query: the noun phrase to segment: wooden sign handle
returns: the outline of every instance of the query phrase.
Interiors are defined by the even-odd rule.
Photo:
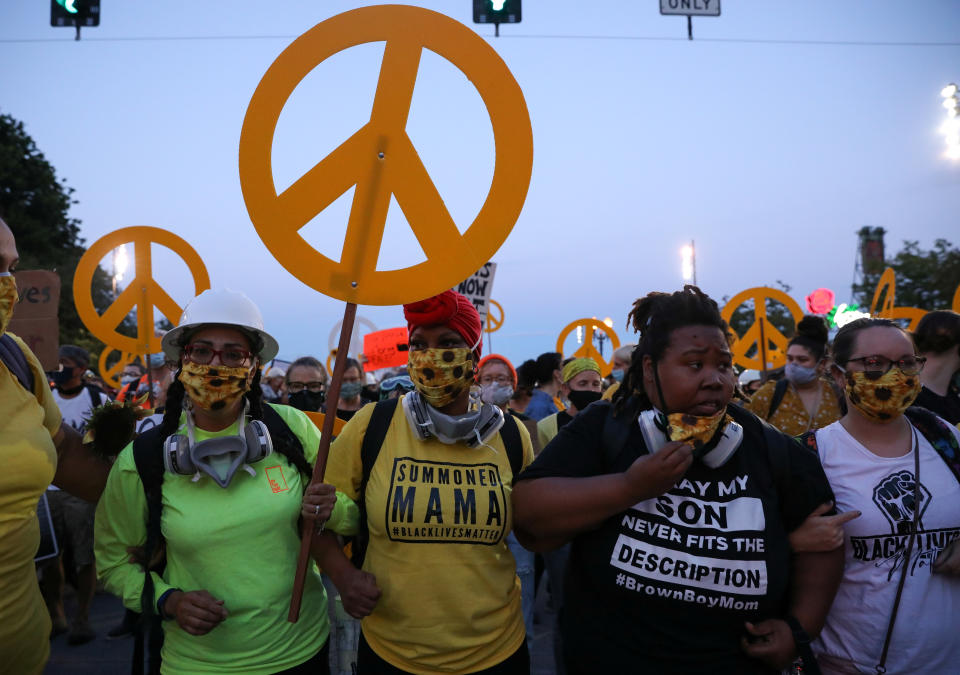
[[[336,415],[336,406],[347,361],[357,309],[356,303],[347,303],[345,310],[335,363],[327,398],[327,411],[325,415],[316,461],[312,476],[311,485],[323,481]],[[303,520],[301,527],[301,545],[287,621],[294,623],[298,622],[314,530],[313,523]]]

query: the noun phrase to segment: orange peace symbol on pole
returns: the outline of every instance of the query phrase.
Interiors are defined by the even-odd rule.
[[[602,376],[606,377],[611,373],[613,366],[613,353],[620,345],[620,341],[615,331],[601,320],[593,318],[585,318],[569,323],[561,332],[556,343],[556,351],[564,354],[564,345],[567,339],[578,327],[582,327],[584,332],[582,345],[573,353],[573,357],[581,357],[592,358],[600,367]],[[609,339],[611,343],[610,359],[606,360],[593,345],[594,336],[597,330],[604,334],[603,339]]]
[[[113,353],[119,351],[108,347],[101,351],[99,359],[99,372],[101,377],[105,383],[114,389],[118,389],[122,386],[120,378],[126,366],[134,362],[137,357],[137,354],[120,352],[120,358],[112,365],[108,366],[108,357]]]
[[[489,303],[490,306],[486,316],[487,321],[485,328],[485,332],[490,333],[496,332],[502,327],[504,320],[504,311],[501,305],[496,301],[491,299]],[[492,310],[497,309],[496,313]],[[499,317],[495,315],[499,313]]]
[[[884,270],[879,281],[872,300],[870,312],[871,315],[889,319],[905,319],[909,321],[908,330],[915,330],[919,322],[927,312],[921,309],[912,307],[899,307],[895,305],[896,291],[896,279],[894,269],[889,267]]]
[[[186,241],[171,232],[156,227],[136,226],[121,229],[108,234],[95,242],[84,254],[78,263],[73,281],[75,305],[80,318],[91,333],[110,347],[126,353],[146,354],[159,352],[161,348],[160,338],[154,335],[155,308],[171,321],[178,321],[183,309],[152,277],[151,244],[159,244],[178,254],[187,265],[193,276],[196,295],[211,287],[207,271],[199,255]],[[94,306],[91,287],[94,274],[104,256],[127,242],[134,244],[135,277],[119,295],[101,316]],[[137,309],[137,337],[133,338],[117,332],[118,326],[135,305]]]
[[[253,95],[244,120],[240,141],[239,160],[242,193],[252,222],[269,251],[295,277],[320,292],[353,304],[394,305],[449,290],[489,260],[509,234],[523,206],[532,171],[532,130],[522,91],[502,59],[482,38],[467,27],[439,13],[415,7],[390,5],[359,8],[322,22],[296,39],[270,66]],[[423,49],[435,52],[461,70],[477,89],[488,110],[492,124],[496,155],[492,184],[482,208],[469,228],[461,235],[405,129]],[[278,118],[295,87],[314,67],[333,55],[358,44],[386,42],[371,118],[367,123],[286,190],[277,195],[272,173],[271,150]],[[352,186],[356,186],[340,262],[335,262],[308,245],[298,231]],[[396,198],[428,260],[400,270],[376,270],[391,194]]]
[[[953,297],[952,304],[952,311],[960,313],[960,284],[958,286]]]
[[[755,287],[743,291],[734,296],[723,308],[721,315],[729,323],[735,310],[750,299],[754,301],[754,321],[742,336],[738,336],[732,347],[733,362],[745,368],[763,371],[785,365],[788,339],[767,319],[766,299],[773,300],[785,306],[797,324],[803,318],[803,310],[792,298],[782,291],[767,287]],[[747,354],[756,345],[756,355],[748,358]],[[771,350],[771,342],[775,348]]]
[[[338,349],[332,349],[326,360],[326,365],[327,373],[329,374],[333,372],[333,365],[332,360],[335,359]]]

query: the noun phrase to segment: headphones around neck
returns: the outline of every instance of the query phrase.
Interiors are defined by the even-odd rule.
[[[717,434],[715,445],[707,450],[699,457],[700,461],[711,468],[717,468],[725,464],[733,455],[739,447],[743,438],[743,427],[735,421],[731,421]],[[664,415],[655,409],[649,409],[641,412],[638,419],[644,442],[649,453],[653,454],[660,450],[669,440],[664,430],[662,422],[657,420]]]

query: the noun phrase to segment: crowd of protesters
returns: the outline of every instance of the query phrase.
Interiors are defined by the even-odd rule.
[[[946,673],[960,662],[952,619],[960,612],[960,398],[960,315],[930,311],[912,333],[887,319],[859,319],[830,334],[822,317],[804,316],[787,348],[783,371],[736,371],[729,329],[714,300],[692,285],[678,292],[645,294],[628,313],[639,340],[614,352],[610,366],[549,351],[516,366],[504,355],[483,353],[482,321],[470,301],[452,290],[402,307],[409,334],[408,366],[369,374],[360,360],[348,360],[337,400],[329,400],[330,374],[316,355],[275,362],[280,348],[253,302],[239,292],[210,289],[188,303],[176,327],[162,336],[162,352],[124,367],[118,391],[95,378],[86,350],[63,344],[57,371],[45,373],[25,343],[0,330],[0,446],[7,468],[0,477],[0,662],[13,673],[41,673],[52,636],[65,631],[73,645],[94,639],[87,612],[98,580],[129,610],[113,637],[136,633],[150,670],[168,673],[326,673],[330,670],[333,605],[344,609],[338,632],[354,621],[353,665],[358,673],[528,673],[536,593],[548,593],[558,619],[554,632],[557,673],[774,673],[797,667],[808,673]],[[0,329],[5,329],[16,303],[16,244],[0,221]],[[285,618],[303,523],[315,529],[299,622]],[[61,553],[34,564],[38,538],[37,501],[43,494],[48,503]],[[323,483],[309,484],[320,441],[316,412],[339,418]],[[117,421],[102,410],[131,411],[133,421],[109,455],[100,447]],[[64,578],[77,589],[77,612],[67,618],[62,601]]]

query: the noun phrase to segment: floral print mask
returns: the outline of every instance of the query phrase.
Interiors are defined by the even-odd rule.
[[[245,367],[227,367],[209,364],[205,365],[188,362],[184,362],[178,380],[184,385],[185,391],[191,402],[199,408],[210,411],[217,411],[229,407],[242,397],[249,387],[249,369]]]
[[[0,275],[0,336],[4,333],[13,315],[14,309],[19,299],[15,277],[8,272]]]
[[[408,352],[408,371],[416,389],[428,404],[435,408],[441,408],[447,406],[459,397],[463,391],[471,387],[474,379],[474,356],[472,350],[468,348],[436,349],[432,348]]]
[[[849,402],[870,420],[881,423],[888,423],[896,419],[912,404],[919,394],[922,386],[918,375],[907,375],[895,367],[877,379],[871,379],[862,371],[844,371],[846,382],[845,391]]]

